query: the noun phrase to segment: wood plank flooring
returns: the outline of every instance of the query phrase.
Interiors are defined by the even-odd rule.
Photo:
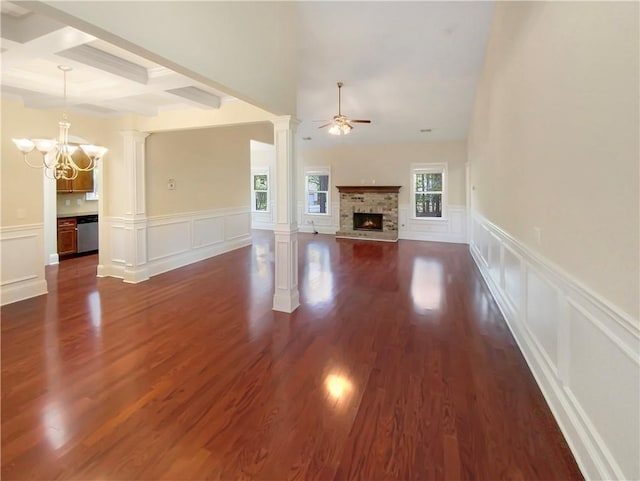
[[[2,307],[2,367],[1,472],[3,480],[253,479],[258,480],[443,480],[466,479],[557,480],[582,479],[578,469],[506,325],[464,245],[401,241],[397,244],[342,240],[327,236],[299,235],[301,307],[292,315],[272,312],[273,247],[270,233],[255,232],[254,245],[131,285],[112,278],[95,278],[97,256],[72,259],[47,270],[50,294]]]

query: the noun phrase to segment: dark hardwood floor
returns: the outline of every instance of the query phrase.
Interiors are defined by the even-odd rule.
[[[401,241],[397,244],[342,240],[327,236],[299,235],[301,307],[292,315],[272,312],[273,253],[270,233],[255,232],[254,245],[131,285],[116,279],[95,277],[97,255],[71,259],[47,270],[50,294],[2,307],[2,391],[1,448],[2,479],[129,480],[133,479],[386,480],[522,479],[555,480],[582,479],[578,469],[506,325],[464,245]]]

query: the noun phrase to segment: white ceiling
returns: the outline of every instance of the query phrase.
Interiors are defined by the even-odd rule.
[[[299,3],[297,116],[302,122],[298,128],[298,138],[312,137],[303,144],[308,146],[465,139],[493,11],[493,2],[303,2]],[[103,116],[124,114],[155,115],[162,110],[190,107],[216,108],[220,102],[236,100],[221,92],[77,30],[28,11],[17,4],[2,0],[2,96],[21,98],[27,106],[37,108],[62,107],[62,72],[56,68],[60,63],[74,68],[68,75],[69,108]],[[331,136],[313,120],[331,119],[337,112],[337,81],[342,81],[342,112],[351,118],[372,119],[372,125],[356,124],[352,133],[345,137]],[[420,129],[432,129],[431,133],[421,133]]]
[[[298,104],[298,117],[303,121],[298,130],[302,137],[313,137],[307,144],[324,145],[466,139],[478,78],[480,73],[493,10],[493,2],[425,2],[313,2],[300,4]],[[371,125],[356,124],[349,135],[338,138],[328,135],[325,129],[319,130],[312,120],[332,118],[337,112],[337,81],[342,81],[342,112],[351,118],[373,120]],[[420,129],[433,129],[431,133],[421,133]]]
[[[63,72],[57,68],[60,64],[73,68],[67,75],[67,104],[70,109],[98,116],[117,116],[128,113],[153,116],[164,110],[194,107],[205,109],[219,108],[221,102],[236,100],[221,92],[78,30],[37,14],[31,13],[16,3],[3,1],[0,8],[2,12],[1,25],[2,96],[6,98],[19,98],[28,108],[59,108],[63,106]]]

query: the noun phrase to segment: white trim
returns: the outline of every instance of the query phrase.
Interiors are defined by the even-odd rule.
[[[145,235],[141,237],[146,244],[147,258],[144,265],[144,270],[140,275],[152,276],[224,253],[251,244],[250,221],[250,206],[150,216],[140,225],[144,230]],[[126,277],[128,273],[134,283],[147,278],[138,277],[125,264],[125,252],[124,248],[126,232],[132,228],[136,222],[124,217],[104,217],[103,221],[110,234],[111,251],[108,255],[109,264],[99,266],[98,276]]]
[[[585,286],[553,263],[533,251],[499,227],[476,213],[472,220],[473,225],[470,251],[549,405],[585,477],[589,479],[638,479],[637,456],[627,457],[611,445],[634,443],[627,452],[638,452],[640,442],[637,435],[637,410],[640,400],[640,323]],[[520,276],[512,276],[511,282],[520,282],[520,300],[510,299],[507,293],[511,286],[505,276],[505,252],[513,253],[519,260]],[[484,246],[492,238],[494,247],[499,249],[498,277],[491,273],[494,249]],[[534,311],[544,305],[551,313],[540,320]],[[534,285],[544,285],[544,291],[534,290]],[[607,409],[601,409],[603,402],[607,402]]]
[[[271,180],[270,171],[269,167],[265,167],[261,168],[252,168],[251,171],[251,213],[269,213],[271,208]],[[256,203],[255,200],[255,196],[256,192],[267,192],[267,205],[266,210],[256,210],[255,207]],[[261,190],[255,191],[254,186],[255,176],[260,175],[267,175],[267,190]]]
[[[410,219],[421,222],[426,221],[443,221],[447,220],[448,212],[448,163],[445,162],[441,163],[412,163],[410,167],[410,213]],[[441,193],[442,197],[442,217],[419,217],[415,215],[416,208],[415,203],[415,197],[417,193],[415,190],[415,175],[422,173],[442,173],[442,191],[433,193]]]
[[[306,214],[304,211],[304,201],[298,201],[297,206],[297,221],[299,231],[305,233],[314,233],[314,228],[318,233],[334,235],[339,230],[339,224],[340,206],[339,201],[332,202],[331,209],[332,214],[328,215]]]
[[[303,188],[304,202],[304,215],[318,217],[330,217],[332,214],[332,181],[331,166],[323,166],[317,167],[309,166],[305,166],[303,174],[303,180],[304,184]],[[309,192],[307,189],[308,185],[307,178],[310,175],[328,176],[328,184],[326,193],[327,195],[327,213],[313,213],[309,212],[308,198]],[[326,191],[317,191],[321,193]]]
[[[2,255],[2,267],[0,271],[0,304],[4,305],[48,293],[45,275],[45,269],[42,257],[44,250],[44,223],[18,226],[8,226],[0,228],[0,251]]]
[[[467,213],[465,205],[449,205],[447,208],[449,215],[448,219],[442,219],[424,218],[416,219],[410,216],[412,204],[400,204],[398,208],[398,238],[406,240],[431,241],[438,242],[461,243],[467,243]]]

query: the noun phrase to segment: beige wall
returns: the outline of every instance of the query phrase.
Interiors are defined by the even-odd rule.
[[[638,114],[639,60],[638,3],[539,2],[498,2],[496,8],[482,76],[480,81],[468,144],[474,194],[473,202],[478,212],[588,287],[637,319],[639,315],[639,119]],[[536,239],[534,228],[540,228],[540,244]]]
[[[2,216],[0,225],[4,227],[42,223],[44,210],[43,201],[43,174],[41,169],[33,169],[24,164],[22,155],[16,148],[11,139],[24,137],[31,138],[38,137],[53,138],[58,136],[58,126],[62,113],[58,110],[40,110],[24,108],[21,103],[3,99],[1,107],[2,118],[1,141],[1,212]],[[81,115],[71,112],[69,118],[71,124],[70,135],[82,138],[89,142],[103,145],[110,147],[114,133],[114,121]],[[32,152],[29,157],[31,163],[37,163],[42,159],[38,152]],[[107,164],[111,152],[104,158]]]
[[[273,143],[273,125],[268,121],[257,124],[155,133],[146,138],[146,175],[147,214],[153,216],[234,207],[245,207],[250,205],[250,139],[268,143]],[[168,190],[167,184],[169,179],[176,179],[176,190]]]
[[[332,147],[315,149],[300,147],[298,152],[303,166],[331,166],[332,186],[341,185],[371,185],[374,180],[376,185],[401,185],[399,201],[402,205],[410,202],[410,164],[415,163],[448,163],[448,203],[456,205],[464,205],[466,201],[465,182],[466,142],[459,142],[443,142]],[[298,182],[299,188],[297,199],[303,199],[303,182]],[[338,199],[334,194],[333,199]]]

